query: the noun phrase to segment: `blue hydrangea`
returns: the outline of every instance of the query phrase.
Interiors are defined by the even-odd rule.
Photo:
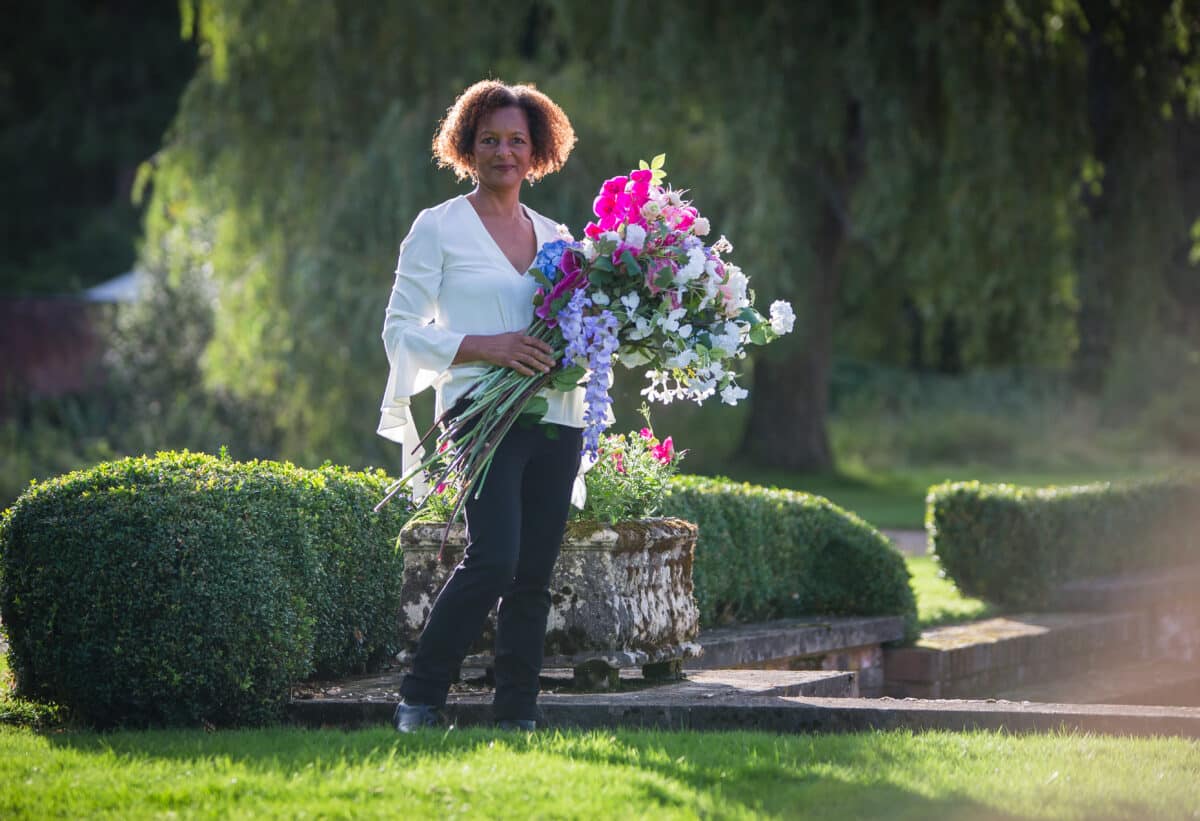
[[[538,252],[533,264],[553,285],[561,275],[559,264],[565,249],[570,245],[566,240],[558,239],[544,244]]]

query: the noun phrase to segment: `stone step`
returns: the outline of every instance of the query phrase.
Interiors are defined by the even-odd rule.
[[[683,730],[754,730],[778,733],[857,732],[900,729],[957,731],[988,730],[1014,732],[1080,732],[1125,735],[1181,736],[1200,739],[1200,708],[1054,704],[1037,704],[988,700],[859,699],[732,694],[722,697],[702,694],[674,695],[657,688],[636,694],[546,694],[541,698],[542,728],[629,728]],[[341,701],[324,699],[292,702],[288,708],[293,721],[310,726],[363,726],[388,724],[396,701]],[[457,727],[489,726],[492,720],[490,704],[480,697],[453,697],[446,712]]]
[[[884,651],[885,692],[892,696],[927,698],[990,698],[1006,690],[1120,664],[1142,657],[1143,621],[1138,613],[1060,613],[1052,614],[1022,614],[925,631],[915,645]]]
[[[773,669],[844,670],[857,672],[859,690],[863,696],[880,695],[883,685],[882,644],[904,638],[904,623],[900,617],[838,617],[834,618],[786,619],[712,629],[701,632],[696,642],[704,649],[699,657],[684,660],[684,669],[721,669],[744,668]]]
[[[1023,686],[999,692],[998,697],[1014,701],[1047,702],[1068,702],[1082,704],[1118,704],[1200,706],[1200,662],[1183,663],[1171,658],[1156,658],[1135,664],[1083,673],[1042,683]]]

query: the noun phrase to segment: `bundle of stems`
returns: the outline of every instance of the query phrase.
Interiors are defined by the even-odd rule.
[[[459,491],[444,531],[438,557],[443,562],[450,525],[456,520],[472,494],[478,499],[489,471],[496,448],[522,415],[527,414],[540,420],[545,411],[545,401],[534,402],[539,391],[551,385],[566,391],[576,386],[584,369],[561,362],[548,372],[525,375],[506,367],[492,366],[465,394],[466,408],[454,415],[458,405],[445,411],[421,437],[414,454],[439,431],[437,449],[419,465],[388,487],[385,497],[375,507],[376,512],[421,472],[434,468],[438,471],[429,483],[435,487],[454,483]],[[561,360],[564,347],[561,334],[536,317],[526,333],[550,344],[556,361]],[[449,443],[450,457],[445,458],[443,443]]]

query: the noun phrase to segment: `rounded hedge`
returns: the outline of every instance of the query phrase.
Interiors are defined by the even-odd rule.
[[[904,617],[908,639],[918,636],[916,604],[904,558],[874,527],[822,497],[715,478],[680,476],[673,478],[663,507],[664,515],[683,518],[700,526],[692,574],[702,623],[709,626],[735,621],[744,622],[803,615],[892,615]]]
[[[396,644],[396,622],[384,614],[397,611],[403,559],[393,545],[410,506],[397,499],[378,516],[369,512],[388,480],[382,472],[358,473],[331,467],[307,471],[285,463],[236,461],[193,453],[164,453],[106,463],[32,486],[0,519],[0,615],[10,640],[10,660],[20,696],[67,705],[79,719],[92,724],[257,724],[281,718],[291,684],[318,669],[339,673],[384,654]]]
[[[932,487],[927,497],[926,524],[932,548],[947,573],[964,593],[1011,608],[1053,606],[1056,589],[1074,579],[1200,563],[1200,477],[1182,475],[1141,481],[1040,488],[973,482],[946,483]]]

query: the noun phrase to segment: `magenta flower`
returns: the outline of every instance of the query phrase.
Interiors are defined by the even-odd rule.
[[[653,457],[665,465],[670,464],[675,454],[672,438],[669,436],[664,439],[662,443],[652,448],[651,450]]]
[[[589,281],[576,262],[575,270],[571,273],[566,273],[553,287],[549,294],[544,296],[542,302],[535,310],[535,314],[546,322],[549,327],[555,327],[558,319],[552,315],[554,303],[561,297],[586,286]],[[564,258],[570,255],[564,253]]]
[[[623,192],[630,177],[622,176],[617,176],[608,180],[603,184],[602,189],[603,193],[613,197]]]

